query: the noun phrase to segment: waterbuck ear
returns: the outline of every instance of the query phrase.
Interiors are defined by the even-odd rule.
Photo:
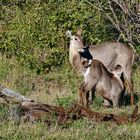
[[[75,33],[79,36],[81,36],[82,32],[82,30],[79,26],[77,29],[77,33]]]
[[[69,30],[66,32],[66,36],[71,38],[72,35],[70,31]]]

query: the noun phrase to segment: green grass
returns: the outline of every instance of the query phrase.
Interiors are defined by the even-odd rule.
[[[98,123],[91,120],[85,119],[81,119],[77,121],[64,125],[58,126],[55,122],[49,127],[40,122],[32,123],[28,122],[24,123],[21,119],[20,123],[18,123],[9,116],[10,112],[9,108],[2,104],[6,103],[0,98],[0,139],[5,140],[56,140],[66,140],[64,139],[71,140],[102,140],[102,139],[107,140],[139,140],[140,136],[140,127],[139,122],[133,124],[117,125],[115,123],[109,122]],[[52,104],[53,105],[58,105],[62,106],[67,107],[78,100],[78,88],[81,82],[80,78],[78,79],[74,73],[69,65],[63,67],[63,69],[55,69],[51,72],[40,75],[37,75],[35,72],[28,69],[21,65],[14,59],[2,59],[0,56],[0,81],[3,86],[13,89],[39,102]],[[97,95],[94,102],[92,106],[91,105],[92,110],[100,112],[113,113],[120,115],[128,115],[132,113],[134,106],[124,106],[120,108],[106,108],[102,107],[102,98],[98,95]],[[140,70],[138,67],[133,74],[134,88],[138,98],[140,96]],[[136,105],[140,106],[140,101],[138,100]],[[12,103],[10,106],[13,107]]]
[[[106,140],[120,140],[118,139],[124,140],[128,140],[133,139],[138,140],[140,136],[139,129],[140,131],[140,127],[139,124],[118,125],[110,123],[97,123],[86,120],[80,120],[76,122],[75,122],[70,126],[67,128],[63,128],[62,126],[58,126],[54,124],[51,128],[47,128],[47,127],[40,123],[32,124],[26,123],[28,124],[22,123],[19,125],[15,125],[12,121],[3,123],[0,124],[4,126],[3,129],[1,125],[0,130],[0,137],[4,140],[17,140],[21,139],[26,140],[24,139],[33,140],[33,139],[40,140],[47,140],[51,139],[56,140],[54,139],[61,140],[69,139],[73,140],[78,139],[83,140],[87,139],[88,140],[92,139],[99,140],[105,139]]]

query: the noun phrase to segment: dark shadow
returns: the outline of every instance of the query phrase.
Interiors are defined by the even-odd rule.
[[[124,96],[124,105],[126,106],[131,105],[130,100],[131,100],[131,96],[132,95],[128,94]],[[136,105],[139,101],[139,97],[137,93],[134,93],[134,104]]]

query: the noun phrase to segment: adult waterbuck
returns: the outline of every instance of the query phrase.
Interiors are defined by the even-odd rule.
[[[132,50],[127,46],[119,42],[106,42],[104,43],[90,46],[89,49],[90,53],[94,56],[94,59],[96,59],[102,62],[105,67],[110,71],[118,66],[118,65],[121,66],[123,72],[124,80],[125,78],[126,87],[129,93],[131,93],[131,104],[134,104],[133,87],[131,78],[131,74],[132,70],[131,67],[133,62],[134,56],[134,54]],[[82,66],[80,60],[80,56],[79,51],[84,47],[81,35],[81,29],[77,30],[77,34],[76,35],[72,35],[70,31],[67,31],[66,34],[70,39],[69,52],[69,60],[74,69],[79,72],[79,71],[82,72]]]

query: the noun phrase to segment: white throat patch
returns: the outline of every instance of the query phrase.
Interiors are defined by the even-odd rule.
[[[84,70],[83,75],[85,79],[85,82],[87,78],[89,73],[90,73],[90,67],[86,68],[83,68],[87,70]]]

